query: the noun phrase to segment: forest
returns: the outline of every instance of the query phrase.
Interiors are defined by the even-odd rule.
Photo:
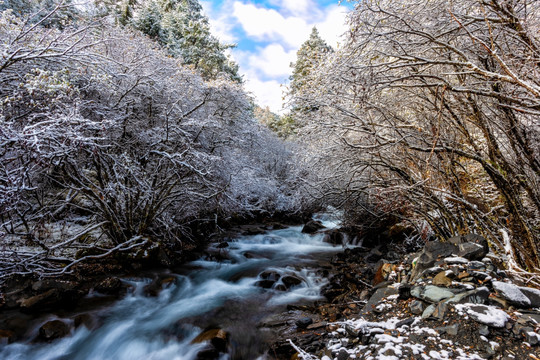
[[[397,226],[412,229],[409,235],[425,241],[470,233],[482,234],[516,276],[531,280],[540,269],[540,36],[540,3],[533,0],[406,0],[355,1],[340,48],[333,49],[319,37],[316,28],[298,51],[286,97],[287,112],[279,116],[259,107],[245,90],[237,66],[226,53],[234,45],[222,43],[212,33],[198,0],[94,1],[84,5],[46,0],[6,0],[0,5],[0,243],[0,277],[29,274],[52,276],[68,273],[78,263],[119,253],[133,255],[159,248],[170,259],[203,241],[228,223],[266,217],[306,216],[328,204],[344,211],[347,224],[358,237],[368,237]]]

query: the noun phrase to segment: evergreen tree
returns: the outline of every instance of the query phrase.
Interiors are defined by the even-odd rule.
[[[290,77],[291,82],[289,95],[293,96],[305,86],[307,79],[312,72],[329,53],[333,52],[333,50],[320,36],[316,27],[313,27],[312,31],[308,40],[305,41],[297,52],[297,62],[290,64],[294,71]]]
[[[207,79],[215,79],[220,74],[227,74],[233,81],[241,82],[241,78],[238,74],[238,66],[228,58],[224,51],[235,46],[230,44],[222,44],[216,37],[211,34],[208,19],[202,14],[202,7],[197,0],[151,0],[143,3],[135,17],[135,27],[156,40],[170,52],[173,56],[182,58],[185,63],[194,67]]]

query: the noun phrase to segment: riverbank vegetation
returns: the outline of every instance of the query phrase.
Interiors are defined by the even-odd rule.
[[[315,28],[298,53],[288,93],[289,114],[280,116],[256,105],[244,90],[237,66],[225,53],[233,45],[220,43],[210,32],[208,22],[197,0],[96,1],[81,5],[38,0],[6,1],[0,6],[0,109],[0,228],[2,277],[12,273],[50,275],[67,273],[79,262],[124,252],[137,259],[155,250],[170,261],[189,247],[195,247],[226,222],[266,215],[305,215],[322,203],[344,209],[347,223],[358,238],[394,232],[410,235],[413,230],[417,239],[445,238],[474,232],[486,237],[515,273],[526,278],[540,269],[540,146],[540,85],[538,78],[540,59],[540,5],[531,0],[459,0],[454,2],[409,0],[358,1],[348,20],[349,29],[340,48],[333,49],[322,40]]]
[[[1,275],[18,274],[56,275],[71,271],[73,265],[119,252],[132,253],[135,260],[157,248],[169,259],[180,258],[183,249],[196,246],[228,219],[301,212],[305,204],[299,180],[300,166],[293,166],[294,149],[254,120],[253,103],[243,89],[234,65],[224,53],[225,46],[212,47],[217,40],[208,33],[208,24],[197,1],[169,1],[167,7],[158,1],[163,21],[155,23],[159,39],[140,33],[151,0],[129,18],[121,17],[115,9],[106,14],[100,4],[80,9],[66,2],[50,7],[49,2],[23,1],[11,6],[7,3],[0,15],[1,62],[0,67],[0,205]],[[171,34],[167,24],[172,20],[196,27],[199,32],[189,29]],[[197,42],[185,37],[189,34],[200,37]]]
[[[349,30],[342,46],[313,65],[318,70],[309,73],[291,91],[292,114],[301,140],[310,150],[308,154],[318,174],[329,174],[313,185],[329,198],[345,207],[352,223],[365,226],[371,223],[378,229],[405,220],[411,222],[425,239],[432,237],[445,238],[471,232],[483,234],[500,254],[508,256],[508,264],[518,273],[539,271],[540,265],[539,225],[540,213],[540,147],[540,85],[538,78],[540,59],[540,3],[528,0],[501,1],[466,0],[454,1],[357,1],[348,19]]]

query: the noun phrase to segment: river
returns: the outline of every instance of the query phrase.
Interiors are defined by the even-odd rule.
[[[323,242],[323,234],[310,235],[301,233],[301,226],[295,226],[258,235],[239,237],[229,242],[229,248],[219,250],[227,254],[227,260],[215,261],[202,259],[190,263],[173,275],[175,279],[173,284],[159,293],[157,297],[145,296],[143,289],[151,280],[147,278],[132,278],[123,280],[132,284],[132,291],[111,306],[99,310],[92,315],[100,319],[100,326],[92,331],[81,325],[68,336],[50,343],[17,343],[6,345],[0,349],[0,359],[27,360],[35,359],[90,360],[194,360],[206,344],[192,342],[205,328],[218,327],[224,329],[230,336],[228,354],[223,354],[222,359],[265,359],[263,339],[269,334],[262,333],[257,326],[265,317],[285,310],[287,304],[320,300],[320,290],[327,280],[318,275],[317,265],[342,249]],[[280,275],[280,279],[270,288],[264,289],[260,285],[262,271]],[[284,287],[281,282],[286,274],[301,280],[300,284],[290,287],[287,291],[277,290]],[[322,214],[319,218],[329,229],[337,226],[337,219]]]

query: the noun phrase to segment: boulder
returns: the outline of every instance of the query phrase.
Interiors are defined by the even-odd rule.
[[[443,242],[433,241],[431,242],[427,242],[423,249],[417,258],[413,260],[413,264],[414,268],[411,274],[411,280],[416,280],[425,270],[434,266],[439,259],[448,257],[458,252],[458,247],[454,244],[447,242]]]
[[[455,306],[458,311],[462,313],[465,313],[478,322],[495,328],[504,328],[506,324],[510,319],[510,316],[504,311],[495,307],[486,305],[476,304],[459,304]]]
[[[124,290],[124,286],[122,282],[119,278],[115,277],[109,277],[101,281],[96,287],[95,285],[95,290],[103,294],[112,295],[116,295],[123,291]]]
[[[304,317],[295,321],[296,326],[300,329],[305,329],[312,324],[313,324],[313,319],[309,317]]]
[[[513,284],[499,281],[492,281],[493,288],[497,293],[499,295],[506,300],[512,305],[523,308],[528,308],[531,306],[531,302],[527,296],[521,291],[519,287]]]
[[[527,287],[519,287],[519,289],[529,300],[531,304],[530,307],[533,308],[540,308],[540,290],[538,289],[531,288]]]
[[[303,280],[296,276],[292,275],[286,275],[281,278],[282,283],[286,286],[287,289],[293,288],[292,287],[300,285],[303,281]]]
[[[324,242],[334,245],[344,245],[346,242],[346,237],[344,233],[337,229],[334,229],[326,231],[324,236],[323,241]]]
[[[480,244],[471,242],[468,242],[457,245],[459,250],[458,255],[465,258],[469,260],[480,260],[484,258],[488,253],[488,249],[484,247]]]
[[[399,290],[396,288],[388,286],[389,287],[383,287],[376,290],[364,307],[362,311],[365,312],[372,312],[383,299],[391,295],[395,295],[399,294]]]
[[[66,323],[60,320],[53,320],[47,322],[39,328],[39,339],[49,341],[66,336],[70,331],[70,326]]]
[[[195,338],[192,342],[193,344],[202,343],[208,340],[213,348],[211,349],[222,353],[227,351],[228,342],[229,336],[227,332],[222,329],[218,328],[212,328],[204,331]]]
[[[425,286],[416,286],[411,289],[411,295],[416,298],[432,303],[438,303],[439,301],[454,297],[455,294],[451,291],[445,288],[438,287],[433,285],[429,285]]]
[[[302,233],[312,234],[324,228],[325,228],[321,221],[315,220],[311,220],[307,222],[302,229]]]

